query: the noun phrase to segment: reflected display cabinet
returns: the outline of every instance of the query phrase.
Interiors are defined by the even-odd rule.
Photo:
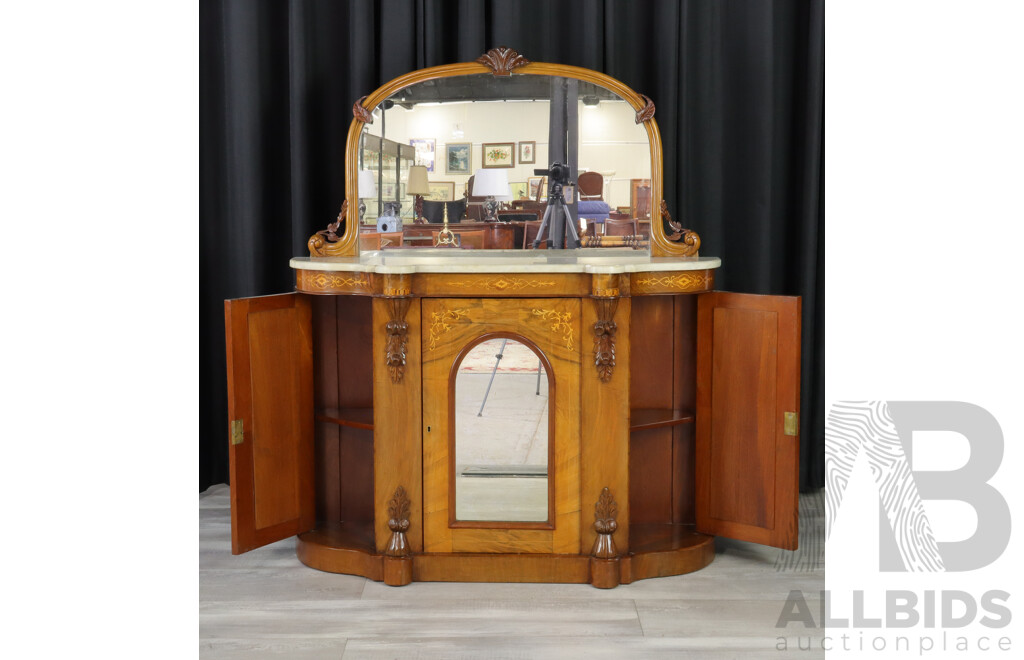
[[[715,535],[795,550],[797,542],[801,304],[799,298],[715,291],[718,258],[699,255],[700,237],[671,219],[662,198],[661,146],[652,101],[597,71],[529,61],[509,49],[494,49],[475,62],[430,68],[404,75],[356,103],[348,145],[351,164],[374,107],[424,83],[469,77],[485,81],[486,90],[451,84],[464,95],[521,94],[532,76],[569,91],[595,85],[628,105],[649,146],[650,170],[632,178],[649,178],[653,213],[649,244],[591,243],[565,250],[385,249],[359,253],[357,222],[348,222],[347,209],[356,207],[356,167],[347,172],[347,200],[337,221],[309,239],[310,256],[292,258],[297,290],[285,294],[225,301],[230,427],[232,550],[236,554],[296,535],[298,559],[316,570],[359,575],[397,586],[414,581],[585,582],[601,588],[702,569],[713,560]]]
[[[402,218],[411,218],[413,213],[412,198],[406,195],[409,168],[415,158],[415,147],[367,134],[363,136],[363,144],[360,152],[361,168],[372,172],[377,190],[377,198],[365,198],[366,210],[363,223],[374,225],[385,202],[397,202],[401,203],[400,214]]]

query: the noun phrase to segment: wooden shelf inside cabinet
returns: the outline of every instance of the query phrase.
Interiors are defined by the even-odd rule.
[[[354,428],[373,430],[374,426],[373,421],[373,408],[325,408],[316,411],[315,419],[319,422],[326,422]]]
[[[646,430],[694,423],[695,417],[693,411],[686,410],[638,408],[630,410],[630,431]]]

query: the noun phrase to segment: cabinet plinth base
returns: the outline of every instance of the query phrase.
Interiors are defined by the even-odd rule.
[[[394,586],[401,586],[412,581],[589,583],[597,587],[608,588],[646,578],[684,574],[705,568],[714,558],[714,537],[694,532],[692,525],[656,524],[639,524],[630,526],[631,552],[616,559],[598,561],[588,555],[466,553],[424,553],[402,558],[387,557],[376,552],[372,540],[372,523],[330,523],[298,536],[297,557],[306,565],[322,571],[358,575]]]

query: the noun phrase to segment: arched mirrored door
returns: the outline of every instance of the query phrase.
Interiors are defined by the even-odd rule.
[[[579,453],[580,303],[577,299],[426,299],[422,300],[423,354],[423,445],[424,551],[429,552],[498,552],[579,553],[580,536]]]

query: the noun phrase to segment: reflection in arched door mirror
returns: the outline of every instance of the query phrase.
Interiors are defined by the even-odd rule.
[[[455,520],[462,521],[544,522],[550,519],[550,481],[549,477],[551,425],[552,420],[549,414],[550,389],[549,376],[543,360],[530,346],[511,338],[500,337],[486,340],[473,347],[462,359],[455,372],[454,427],[454,456]]]

